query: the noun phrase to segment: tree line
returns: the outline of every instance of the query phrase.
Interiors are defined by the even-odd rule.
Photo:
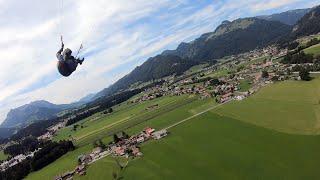
[[[14,166],[9,168],[4,171],[0,171],[0,179],[9,180],[18,180],[22,179],[27,176],[30,172],[36,171],[46,166],[68,152],[74,150],[75,148],[72,142],[70,141],[64,141],[56,142],[48,141],[39,151],[35,153],[33,157],[29,158],[26,159]]]

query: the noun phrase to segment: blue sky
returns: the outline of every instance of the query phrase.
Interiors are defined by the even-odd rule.
[[[85,0],[30,0],[26,1],[16,0],[0,0],[0,32],[2,36],[0,40],[0,53],[2,57],[2,63],[0,67],[0,122],[6,117],[6,113],[12,108],[37,100],[46,100],[57,104],[74,102],[87,94],[97,92],[111,84],[129,72],[136,66],[142,64],[148,57],[153,56],[166,49],[174,49],[181,41],[190,41],[204,33],[212,31],[224,20],[233,20],[239,18],[280,12],[292,9],[311,7],[320,4],[320,0],[248,0],[244,1],[224,0],[98,0],[91,1]],[[81,55],[86,56],[86,61],[71,77],[65,78],[57,74],[55,54],[60,47],[59,34],[63,34],[66,46],[75,50],[83,43],[85,48]]]

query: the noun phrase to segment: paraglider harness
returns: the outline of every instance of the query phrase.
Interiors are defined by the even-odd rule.
[[[74,71],[71,71],[68,65],[68,64],[64,58],[64,61],[59,60],[57,63],[57,67],[59,72],[61,75],[66,77],[70,76],[73,72]],[[78,51],[76,55],[76,59],[78,55],[83,47],[81,43],[80,49],[79,47]],[[63,41],[62,35],[61,37],[61,41],[62,45],[64,44]]]

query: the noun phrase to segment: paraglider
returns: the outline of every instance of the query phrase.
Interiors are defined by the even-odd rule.
[[[81,49],[82,49],[82,44],[80,47],[76,56],[76,57],[72,56],[72,51],[68,48],[64,49],[64,44],[61,36],[61,47],[57,53],[56,52],[56,56],[58,60],[57,66],[59,73],[63,76],[67,77],[71,75],[77,68],[78,64],[82,65],[84,58],[81,59],[77,57]]]

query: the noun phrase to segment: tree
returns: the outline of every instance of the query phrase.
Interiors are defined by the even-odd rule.
[[[269,76],[268,72],[266,71],[262,71],[262,76],[260,77],[264,78],[268,78]]]
[[[270,79],[273,81],[278,81],[279,80],[279,76],[274,76]]]
[[[299,46],[299,42],[295,41],[293,42],[288,45],[288,49],[291,50],[295,49]]]
[[[307,81],[311,80],[310,74],[308,70],[305,68],[304,68],[299,71],[299,75],[301,79],[302,80]]]
[[[76,124],[73,126],[73,130],[76,131],[78,126],[80,126]]]
[[[114,134],[113,137],[115,143],[117,143],[122,140],[116,135],[118,134]]]

